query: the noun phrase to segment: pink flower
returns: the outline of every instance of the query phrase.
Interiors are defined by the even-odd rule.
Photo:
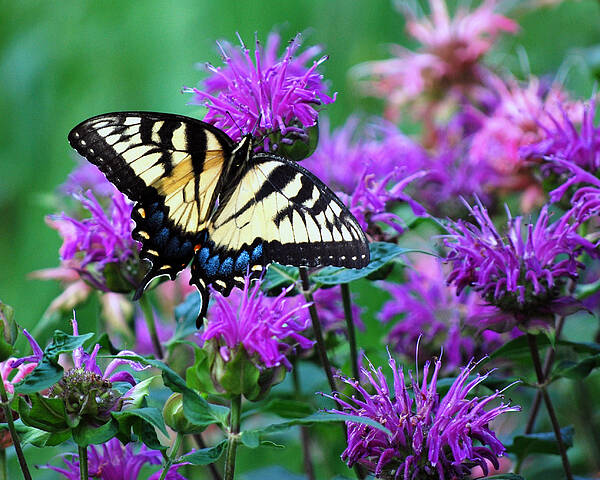
[[[454,17],[450,17],[444,0],[429,0],[431,15],[419,18],[411,9],[405,9],[407,32],[422,44],[421,50],[413,52],[398,46],[394,48],[395,58],[383,61],[369,62],[358,66],[357,71],[359,77],[367,77],[366,88],[368,93],[386,99],[389,118],[397,117],[399,108],[423,94],[431,95],[445,91],[463,93],[480,83],[484,69],[479,64],[482,57],[491,49],[497,38],[502,32],[515,33],[519,27],[513,20],[494,12],[496,4],[495,0],[484,1],[479,7],[470,12],[463,8],[457,10]]]

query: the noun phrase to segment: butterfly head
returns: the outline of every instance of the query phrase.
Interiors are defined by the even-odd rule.
[[[247,134],[242,137],[240,141],[232,153],[234,159],[233,164],[234,167],[240,167],[248,162],[253,152],[254,144],[254,138],[252,134]]]

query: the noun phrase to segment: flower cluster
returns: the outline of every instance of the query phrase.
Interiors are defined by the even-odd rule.
[[[139,476],[144,465],[159,465],[162,460],[161,452],[154,450],[150,450],[143,444],[136,453],[132,444],[123,445],[116,437],[98,447],[94,446],[88,447],[88,473],[90,478],[97,478],[103,480],[138,480]],[[66,455],[62,457],[65,467],[46,465],[45,467],[58,473],[68,480],[80,480],[80,464],[78,455]],[[171,466],[164,480],[186,480],[176,470],[183,465],[182,463]],[[147,480],[160,480],[162,469],[149,476]]]
[[[290,137],[306,140],[308,128],[316,125],[319,105],[331,103],[336,99],[326,95],[322,75],[316,70],[328,57],[322,57],[308,68],[303,66],[321,50],[317,47],[313,47],[296,56],[303,40],[299,34],[290,42],[281,58],[277,58],[276,53],[280,43],[280,37],[272,33],[268,39],[266,48],[262,48],[257,39],[255,49],[252,54],[240,38],[241,51],[226,43],[219,44],[225,67],[206,66],[211,75],[205,80],[203,89],[187,88],[186,92],[195,94],[191,103],[203,105],[208,109],[204,120],[224,130],[235,140],[239,140],[242,134],[252,132],[257,136],[264,136],[263,151],[272,151],[278,148],[269,135],[275,132],[281,133],[280,143],[293,143]]]
[[[441,480],[452,478],[462,479],[467,477],[472,466],[477,465],[488,475],[488,460],[498,469],[498,457],[504,454],[505,448],[490,428],[490,422],[500,415],[521,408],[502,403],[494,408],[485,409],[493,402],[501,397],[502,391],[497,391],[491,396],[467,398],[474,388],[484,382],[489,374],[472,376],[477,364],[470,364],[461,370],[446,394],[441,398],[437,391],[438,375],[442,365],[440,360],[436,360],[431,378],[429,378],[430,362],[425,363],[422,383],[409,372],[410,382],[406,382],[402,367],[398,368],[394,359],[390,355],[389,362],[393,376],[393,385],[391,389],[381,368],[376,370],[371,363],[369,370],[362,367],[361,371],[375,393],[371,393],[354,379],[341,377],[342,381],[358,394],[348,398],[336,392],[332,397],[340,407],[332,412],[368,418],[382,425],[387,431],[361,422],[347,421],[348,446],[341,456],[351,466],[358,463],[364,466],[378,478],[424,479]]]
[[[219,353],[223,360],[227,362],[234,358],[241,347],[259,368],[270,368],[284,365],[287,369],[291,369],[291,364],[286,356],[296,344],[303,349],[310,348],[314,343],[300,334],[309,324],[309,319],[301,313],[309,304],[292,302],[286,299],[289,289],[284,290],[276,297],[267,297],[260,289],[260,281],[250,286],[250,278],[246,277],[244,289],[234,291],[228,299],[215,292],[215,302],[209,309],[208,320],[200,337],[202,343],[215,342]]]
[[[554,222],[550,222],[551,215],[546,205],[542,210],[536,222],[524,226],[522,217],[512,217],[507,207],[508,222],[504,236],[497,230],[483,205],[479,203],[473,207],[467,206],[478,225],[459,220],[447,226],[449,233],[443,240],[449,251],[446,261],[451,264],[452,270],[448,277],[448,283],[455,285],[459,294],[467,287],[473,288],[489,303],[514,316],[516,322],[523,324],[535,319],[540,319],[553,312],[558,312],[573,305],[572,299],[561,292],[569,279],[575,280],[583,265],[577,258],[582,250],[593,250],[593,244],[577,234],[578,224],[572,221],[572,214],[568,212]]]

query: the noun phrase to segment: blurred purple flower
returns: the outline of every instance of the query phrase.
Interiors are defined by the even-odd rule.
[[[285,356],[293,350],[296,343],[302,349],[311,348],[314,342],[299,334],[309,326],[310,320],[301,313],[309,304],[296,302],[286,297],[291,287],[282,291],[278,297],[268,297],[260,291],[260,280],[251,288],[249,276],[245,278],[244,290],[233,290],[228,299],[213,291],[215,300],[209,309],[208,320],[200,337],[202,342],[214,341],[221,356],[225,362],[231,360],[240,347],[244,349],[255,364],[260,369],[276,367],[283,365],[290,371],[292,365]]]
[[[414,263],[413,268],[406,269],[406,280],[401,284],[384,282],[383,288],[390,293],[391,299],[385,302],[378,316],[383,323],[395,322],[385,341],[391,348],[409,358],[414,354],[414,347],[418,341],[420,358],[429,358],[442,349],[446,357],[445,368],[452,371],[475,357],[481,357],[492,352],[503,344],[502,336],[498,333],[483,329],[480,324],[481,319],[496,315],[504,315],[495,306],[483,305],[480,296],[475,292],[462,292],[458,296],[454,287],[446,285],[444,272],[440,261],[431,256]]]
[[[260,46],[257,38],[253,55],[240,38],[241,51],[227,43],[219,44],[225,65],[217,68],[207,63],[206,67],[212,75],[204,81],[204,89],[185,88],[184,92],[195,94],[191,103],[207,106],[208,111],[204,120],[224,130],[235,140],[239,140],[243,134],[252,132],[258,137],[265,135],[263,151],[271,151],[277,148],[269,143],[269,134],[279,132],[284,136],[291,133],[298,137],[307,136],[306,129],[316,124],[318,113],[317,107],[324,104],[333,103],[334,99],[326,95],[322,76],[316,68],[326,60],[326,56],[314,61],[310,67],[303,66],[321,50],[313,46],[297,56],[302,40],[301,35],[297,35],[289,44],[281,58],[275,56],[281,39],[273,32],[268,39],[266,49]],[[290,139],[281,139],[286,142]]]
[[[332,331],[338,333],[342,333],[346,331],[346,323],[342,300],[341,293],[339,288],[320,288],[313,292],[313,300],[317,310],[322,329],[326,332]],[[365,327],[360,318],[362,310],[362,308],[353,301],[351,305],[352,316],[355,326],[364,332]],[[310,325],[310,317],[308,309],[302,309],[302,314],[306,319],[307,324]],[[303,305],[306,303],[302,294],[296,297],[299,305]]]
[[[94,165],[85,160],[81,159],[79,164],[75,168],[68,176],[67,180],[59,187],[59,191],[69,196],[82,193],[90,190],[96,195],[100,197],[108,198],[119,193],[115,186],[106,179],[105,175]]]
[[[444,243],[450,250],[446,260],[453,268],[446,281],[455,286],[458,294],[468,287],[473,288],[487,302],[514,316],[515,322],[524,325],[538,321],[547,322],[555,312],[566,314],[576,303],[573,298],[562,294],[562,289],[569,279],[577,279],[579,270],[585,267],[577,258],[583,249],[593,251],[594,245],[577,234],[578,223],[572,221],[572,215],[570,211],[551,224],[547,205],[543,207],[536,222],[524,226],[522,217],[512,217],[507,207],[508,221],[504,236],[497,231],[484,206],[479,202],[475,207],[467,206],[477,225],[460,220],[450,223],[447,227],[449,234],[445,236]]]
[[[393,52],[395,57],[388,60],[369,62],[359,65],[355,69],[356,76],[363,80],[364,89],[368,94],[383,98],[386,103],[386,118],[397,119],[401,108],[406,104],[422,99],[422,95],[428,95],[431,102],[438,102],[442,99],[458,98],[478,89],[486,70],[480,64],[481,59],[491,48],[502,32],[515,33],[519,27],[514,21],[494,12],[496,4],[495,0],[487,0],[471,12],[459,8],[451,19],[444,0],[429,0],[431,16],[418,18],[411,9],[404,8],[407,33],[422,44],[421,49],[414,53],[400,46],[395,46]]]
[[[347,421],[347,447],[342,456],[349,466],[360,463],[378,478],[397,478],[412,480],[418,478],[467,479],[473,465],[479,465],[487,476],[488,471],[487,460],[498,469],[498,457],[504,454],[505,448],[490,427],[490,422],[503,413],[520,410],[520,407],[502,403],[494,408],[484,409],[492,402],[502,397],[503,390],[486,397],[467,399],[467,395],[478,385],[485,381],[489,374],[478,375],[469,380],[477,364],[470,363],[463,368],[444,397],[440,399],[437,390],[438,375],[441,368],[441,360],[436,361],[432,377],[428,379],[430,363],[425,363],[422,383],[409,372],[410,382],[406,383],[403,371],[390,356],[389,362],[393,375],[393,391],[389,386],[381,368],[377,369],[370,363],[370,371],[363,367],[361,372],[371,384],[368,391],[352,378],[339,377],[359,394],[348,397],[336,392],[331,396],[341,408],[331,412],[370,418],[388,429],[388,433],[365,424]]]
[[[131,444],[123,445],[116,437],[98,447],[94,445],[88,447],[88,469],[89,477],[105,480],[137,480],[144,465],[159,465],[162,461],[162,456],[159,451],[149,450],[143,444],[136,454]],[[57,472],[69,480],[80,480],[79,459],[78,454],[67,454],[62,456],[65,466],[64,468],[47,465],[43,467]],[[186,480],[183,476],[177,473],[177,469],[184,464],[177,464],[172,466],[166,476],[167,480]],[[162,469],[149,477],[148,480],[159,480]]]
[[[85,194],[72,194],[92,216],[81,219],[71,217],[65,214],[49,216],[47,223],[53,228],[57,230],[63,239],[63,244],[60,249],[61,260],[68,262],[68,266],[76,270],[82,279],[101,291],[110,291],[116,285],[108,285],[104,272],[107,265],[113,263],[123,267],[118,269],[126,282],[130,283],[132,288],[137,284],[134,278],[129,278],[131,269],[126,266],[137,263],[138,244],[132,238],[131,234],[134,224],[131,218],[132,204],[119,192],[115,192],[110,198],[110,205],[105,210],[92,192],[88,190]],[[122,289],[124,285],[117,285]]]

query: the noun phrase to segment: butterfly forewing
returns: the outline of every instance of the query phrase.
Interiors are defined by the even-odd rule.
[[[141,257],[150,259],[153,264],[143,283],[160,274],[168,274],[172,277],[189,263],[193,255],[193,247],[197,244],[216,202],[225,166],[230,159],[234,144],[226,134],[206,123],[182,116],[147,112],[119,112],[94,117],[83,122],[70,132],[69,141],[76,150],[99,168],[115,186],[136,203],[131,217],[137,222],[133,237],[142,242]]]
[[[274,261],[282,264],[307,266],[332,265],[359,268],[367,265],[369,261],[368,243],[362,230],[356,220],[335,194],[315,176],[295,163],[284,158],[268,154],[259,154],[252,157],[240,179],[222,194],[218,208],[212,217],[208,227],[206,240],[192,262],[192,281],[200,279],[226,294],[235,286],[240,286],[247,271],[257,277],[269,263]]]

